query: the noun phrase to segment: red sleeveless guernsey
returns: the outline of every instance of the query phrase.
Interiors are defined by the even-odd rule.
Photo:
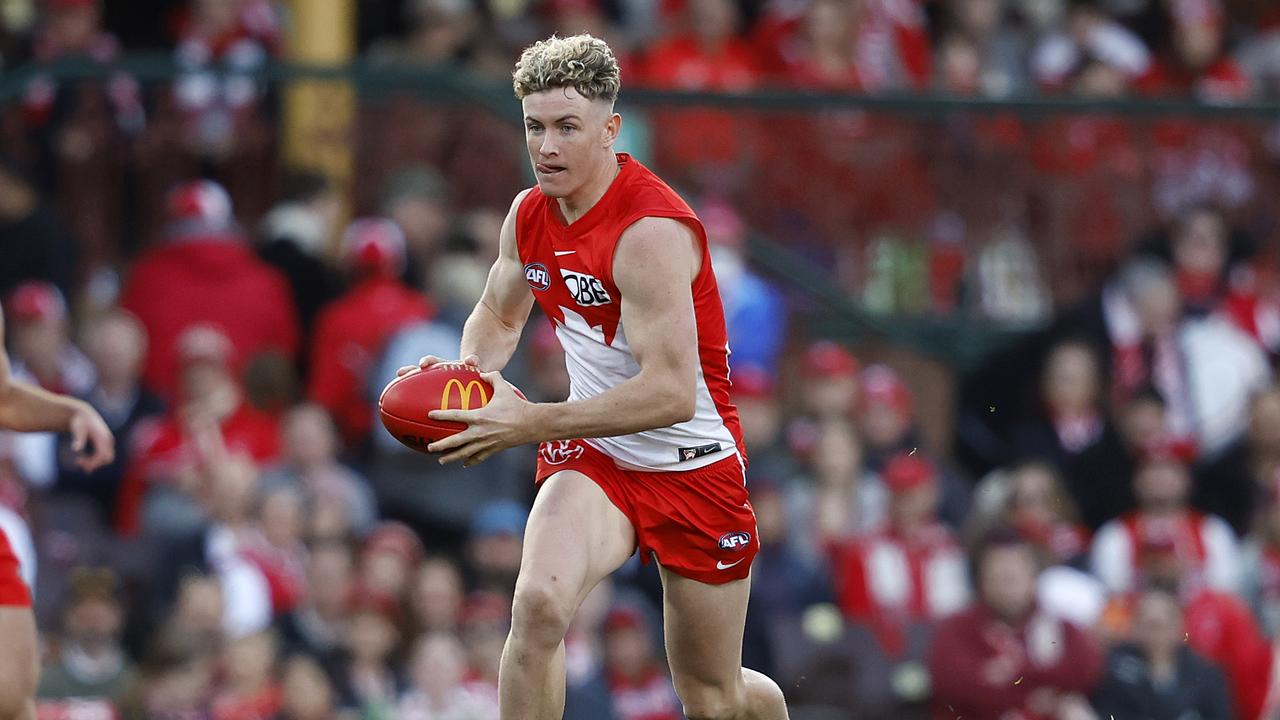
[[[604,195],[578,220],[566,226],[554,198],[545,197],[536,185],[521,202],[516,217],[517,248],[525,276],[540,307],[552,321],[566,355],[566,365],[571,380],[570,401],[593,397],[636,375],[640,369],[630,350],[620,314],[622,296],[612,279],[615,245],[626,229],[646,216],[678,219],[694,230],[702,246],[702,266],[692,285],[700,363],[696,380],[696,407],[694,417],[685,423],[623,436],[584,440],[627,468],[660,471],[682,471],[702,467],[738,453],[746,461],[737,412],[730,400],[727,335],[722,306],[703,228],[695,213],[668,185],[628,154],[617,154],[620,171]]]

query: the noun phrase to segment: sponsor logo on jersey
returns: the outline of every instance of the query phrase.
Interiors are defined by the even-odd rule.
[[[679,461],[688,461],[721,451],[721,444],[717,442],[701,446],[684,448],[679,448],[677,452]]]
[[[545,265],[541,263],[529,263],[524,266],[524,273],[527,281],[534,290],[540,291],[544,291],[550,287],[550,275]]]
[[[442,393],[440,405],[440,410],[451,410],[450,400],[454,397],[452,392],[456,387],[460,410],[471,410],[473,391],[479,394],[480,402],[476,407],[482,407],[488,404],[489,399],[484,382],[477,380],[470,380],[465,384],[457,378],[452,378],[446,383]]]
[[[611,304],[612,300],[599,278],[569,270],[561,269],[561,273],[565,281],[568,291],[578,305],[587,307]]]
[[[719,538],[718,545],[720,549],[728,551],[740,551],[746,548],[750,544],[751,538],[751,534],[743,531],[737,531],[724,534]]]
[[[583,447],[575,441],[549,441],[542,444],[539,451],[544,461],[551,465],[561,465],[573,459],[581,458],[584,453]]]

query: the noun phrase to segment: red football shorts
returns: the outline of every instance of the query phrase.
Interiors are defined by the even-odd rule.
[[[679,575],[710,585],[746,578],[759,547],[755,515],[748,498],[743,465],[736,455],[694,470],[675,472],[647,472],[619,468],[611,457],[581,440],[544,442],[539,450],[536,478],[538,484],[559,471],[574,470],[592,479],[633,524],[642,562],[647,563],[655,556],[660,565]]]
[[[19,561],[13,550],[3,529],[0,527],[0,606],[31,607],[32,603],[29,589],[19,573]]]

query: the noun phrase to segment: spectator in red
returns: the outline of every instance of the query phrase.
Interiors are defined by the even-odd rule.
[[[1177,447],[1154,448],[1135,473],[1134,486],[1139,508],[1103,525],[1094,537],[1091,553],[1092,569],[1112,593],[1129,593],[1142,583],[1140,572],[1144,561],[1142,549],[1153,543],[1160,545],[1171,544],[1180,559],[1184,573],[1197,581],[1222,592],[1236,592],[1240,581],[1238,540],[1228,524],[1217,516],[1202,514],[1189,506],[1191,479],[1185,458],[1177,455]]]
[[[840,542],[830,549],[836,596],[846,618],[869,627],[887,657],[896,658],[905,650],[906,628],[911,625],[936,621],[964,608],[970,602],[964,557],[950,530],[936,520],[938,494],[935,469],[927,460],[903,453],[890,458],[882,474],[891,495],[888,525],[851,541]]]
[[[246,362],[259,353],[275,351],[292,358],[298,349],[299,332],[289,286],[283,276],[254,256],[235,224],[229,195],[218,184],[205,180],[181,184],[170,193],[167,204],[169,223],[164,232],[164,243],[139,256],[124,284],[120,304],[139,318],[147,330],[150,342],[143,378],[147,386],[171,401],[176,396],[179,363],[177,339],[191,324],[206,323],[218,326],[231,342],[238,358]]]
[[[649,625],[640,609],[626,605],[616,607],[609,612],[603,624],[607,680],[613,700],[614,713],[618,720],[679,720],[683,717],[679,700],[660,660],[655,654]]]
[[[120,531],[128,535],[137,531],[143,494],[155,487],[163,493],[185,493],[198,473],[224,460],[228,454],[245,455],[261,465],[275,461],[280,455],[279,427],[274,419],[248,405],[232,372],[235,350],[227,336],[210,326],[198,325],[187,330],[176,341],[176,361],[181,363],[181,403],[168,417],[146,433],[138,433],[136,459],[126,471],[118,502],[116,520]]]
[[[398,605],[408,587],[413,570],[422,559],[424,552],[421,540],[412,529],[400,522],[387,520],[380,523],[367,537],[361,550],[358,582],[363,592],[385,598]]]
[[[245,540],[243,555],[261,571],[269,586],[273,617],[280,617],[294,610],[301,602],[306,590],[306,549],[303,543],[304,501],[299,488],[277,487],[261,492],[258,497],[257,518],[258,530]]]
[[[772,48],[766,47],[766,51],[775,50],[784,69],[785,83],[807,88],[855,91],[863,88],[852,53],[854,28],[853,18],[859,4],[836,0],[815,0],[809,3],[802,18],[792,23],[789,36],[776,39]],[[782,20],[766,16],[766,28],[768,19]]]
[[[859,405],[860,391],[859,372],[862,367],[850,351],[836,341],[821,340],[808,345],[803,356],[802,396],[803,408],[807,414],[817,419],[847,419]]]
[[[1251,81],[1234,59],[1225,52],[1226,15],[1219,0],[1171,0],[1165,4],[1171,24],[1172,44],[1171,50],[1157,65],[1151,77],[1144,79],[1143,89],[1150,92],[1185,96],[1191,95],[1205,101],[1220,102],[1243,101],[1253,93]]]
[[[330,412],[338,426],[343,439],[352,446],[365,442],[372,426],[374,411],[369,398],[369,388],[373,380],[369,375],[389,339],[402,327],[428,319],[435,312],[425,297],[399,279],[405,264],[405,240],[400,228],[392,221],[379,218],[367,218],[354,221],[343,235],[343,249],[347,265],[356,280],[352,288],[319,313],[311,350],[309,396]]]
[[[1034,544],[1048,561],[1055,564],[1076,565],[1083,562],[1089,547],[1089,533],[1078,521],[1073,502],[1064,487],[1062,480],[1053,466],[1042,462],[1028,461],[1012,469],[1009,480],[1009,496],[1002,522],[1013,527]]]
[[[91,362],[70,340],[70,319],[65,299],[56,286],[49,282],[33,281],[19,286],[7,300],[4,306],[6,317],[10,321],[13,371],[16,376],[24,378],[51,392],[87,397],[96,383],[96,372]]]
[[[1085,698],[1098,682],[1103,663],[1099,650],[1085,631],[1040,609],[1036,603],[1037,561],[1033,546],[1012,530],[993,530],[977,548],[974,565],[980,600],[974,607],[947,620],[938,627],[928,663],[932,679],[934,717],[938,720],[954,720],[958,717],[1021,720],[1071,720],[1096,718]]]
[[[402,640],[399,628],[400,612],[397,598],[387,597],[380,592],[358,588],[349,602],[349,618],[344,637],[345,656],[336,673],[336,679],[341,707],[345,710],[353,710],[364,716],[392,717],[395,703],[405,686],[404,678],[393,667],[393,654]]]
[[[273,631],[265,630],[233,639],[223,651],[221,667],[223,688],[213,697],[212,720],[254,720],[271,717],[280,710],[282,690],[274,675],[278,652],[278,640]]]

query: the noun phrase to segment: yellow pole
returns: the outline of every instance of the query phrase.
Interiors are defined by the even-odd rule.
[[[284,161],[287,167],[320,171],[332,180],[344,198],[346,206],[350,207],[354,162],[352,151],[356,120],[356,99],[354,90],[348,82],[339,80],[306,80],[293,82],[284,93]],[[322,65],[343,65],[354,59],[356,26],[355,0],[290,0],[292,18],[287,57],[293,62]],[[336,232],[329,245],[336,247]]]

